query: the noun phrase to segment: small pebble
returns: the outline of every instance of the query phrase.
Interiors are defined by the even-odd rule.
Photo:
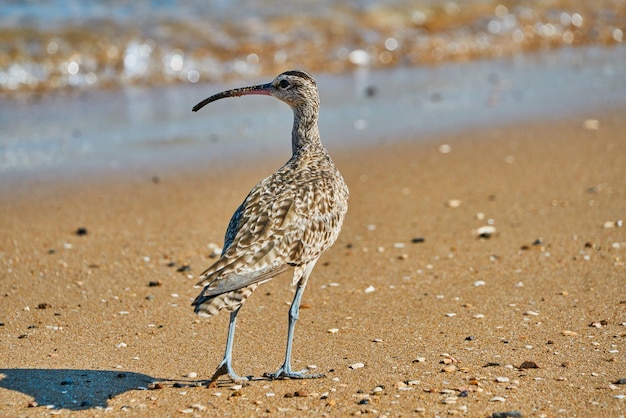
[[[496,228],[492,225],[487,225],[480,227],[472,231],[474,235],[478,238],[488,239],[489,238],[496,233]]]
[[[88,233],[87,228],[83,227],[79,227],[76,231],[76,235],[81,236],[87,235]]]
[[[438,151],[442,154],[447,154],[451,152],[452,151],[452,147],[448,144],[443,144],[439,146]]]
[[[364,291],[367,295],[367,293],[371,293],[375,291],[376,290],[374,286],[371,286],[367,287]]]
[[[511,380],[507,377],[497,377],[495,380],[500,383],[507,383]]]
[[[617,394],[619,395],[616,395],[612,398],[617,399],[625,399],[626,397],[626,395],[622,394]]]
[[[503,397],[497,396],[490,399],[489,398],[489,402],[504,402],[507,400]]]
[[[333,329],[328,329],[328,331],[326,332],[333,334],[338,333],[339,331],[339,329],[335,328],[331,328]]]
[[[536,369],[541,368],[533,361],[524,361],[519,367],[519,369]]]
[[[457,208],[461,205],[461,201],[457,199],[451,199],[446,202],[446,206],[450,208]]]
[[[473,284],[473,286],[477,287],[481,286],[485,286],[486,284],[486,282],[482,280],[478,280],[480,281],[475,281]]]
[[[529,310],[524,312],[524,315],[531,316],[537,316],[540,314],[534,311]]]
[[[456,365],[452,364],[448,364],[442,368],[442,371],[448,373],[452,373],[456,371],[458,369]]]
[[[476,314],[472,316],[473,318],[477,319],[481,319],[485,317],[484,314]]]
[[[595,119],[586,119],[583,124],[585,130],[598,130],[599,128],[599,120]]]
[[[162,285],[161,281],[157,280],[153,281],[149,281],[148,286],[149,287],[157,287],[162,286]]]
[[[626,378],[621,378],[617,380],[613,383],[615,384],[618,385],[626,385]]]
[[[414,243],[423,243],[425,242],[425,238],[421,237],[416,237],[412,238],[411,242]]]
[[[356,369],[363,368],[364,366],[364,364],[362,363],[354,363],[349,366],[349,368],[354,370]]]
[[[491,418],[522,418],[522,414],[520,411],[514,410],[512,411],[498,412],[494,412],[491,414]]]
[[[197,373],[195,372],[190,372],[186,374],[185,377],[190,378],[195,378],[197,377]]]
[[[458,314],[454,313],[446,313],[445,316],[448,317],[454,317]]]
[[[570,330],[565,330],[560,333],[564,336],[578,336],[578,333],[575,332]]]

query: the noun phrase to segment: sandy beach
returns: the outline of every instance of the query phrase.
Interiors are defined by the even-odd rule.
[[[318,380],[254,381],[237,387],[226,379],[210,389],[201,384],[209,378],[223,355],[228,319],[226,312],[209,319],[195,317],[190,303],[200,290],[194,287],[197,277],[211,262],[209,244],[221,245],[227,221],[250,187],[283,163],[282,155],[261,162],[235,161],[231,166],[141,170],[105,178],[62,181],[30,179],[2,185],[0,204],[0,416],[114,416],[352,416],[435,416],[454,415],[485,417],[500,411],[518,416],[623,416],[626,412],[626,292],[626,229],[620,225],[626,215],[626,146],[624,108],[538,123],[528,122],[506,127],[477,129],[416,142],[410,138],[357,150],[330,150],[351,191],[349,215],[337,243],[318,263],[305,294],[295,337],[294,366],[327,375]],[[234,349],[234,369],[241,375],[259,377],[278,368],[284,354],[288,306],[294,293],[287,273],[258,289],[241,310]]]

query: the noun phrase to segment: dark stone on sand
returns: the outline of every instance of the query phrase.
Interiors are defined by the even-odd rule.
[[[513,411],[497,412],[492,413],[491,418],[521,418],[522,416],[521,412],[516,410]]]

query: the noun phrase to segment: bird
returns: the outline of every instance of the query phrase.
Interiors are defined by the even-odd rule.
[[[293,269],[292,286],[295,286],[295,294],[288,313],[287,343],[284,362],[275,373],[265,373],[264,377],[270,379],[292,379],[319,378],[325,375],[292,370],[291,357],[295,327],[304,290],[314,267],[320,256],[333,245],[339,234],[348,208],[349,190],[343,178],[321,141],[318,126],[320,101],[316,82],[311,75],[303,71],[293,70],[281,73],[270,83],[228,90],[210,96],[193,107],[194,112],[219,99],[249,95],[267,95],[275,97],[291,107],[294,116],[291,137],[292,155],[286,163],[275,172],[255,185],[232,216],[226,230],[222,252],[218,260],[202,273],[198,285],[204,288],[192,303],[195,313],[204,316],[211,316],[223,309],[230,312],[230,316],[225,354],[217,369],[207,383],[211,384],[226,374],[232,381],[239,382],[253,378],[237,376],[232,367],[232,351],[237,315],[242,305],[256,288],[289,269]]]

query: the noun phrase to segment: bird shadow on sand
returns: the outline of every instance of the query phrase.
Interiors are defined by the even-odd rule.
[[[153,389],[156,382],[161,382],[158,386],[170,385],[171,380],[155,378],[147,375],[124,371],[71,369],[15,369],[0,369],[0,388],[16,391],[32,397],[37,405],[53,405],[55,409],[84,410],[95,408],[107,408],[109,399],[129,391]],[[195,384],[193,382],[181,382],[173,383],[182,386]]]

